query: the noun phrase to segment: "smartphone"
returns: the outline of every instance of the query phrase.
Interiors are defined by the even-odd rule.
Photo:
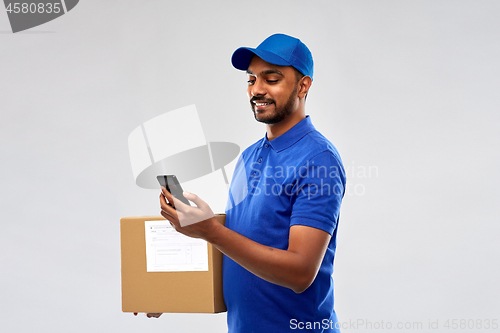
[[[159,175],[158,174],[157,179],[160,185],[165,187],[175,198],[188,205],[191,205],[189,201],[183,196],[183,190],[176,176],[174,175]]]

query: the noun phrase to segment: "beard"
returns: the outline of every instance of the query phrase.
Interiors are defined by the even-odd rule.
[[[266,99],[255,97],[255,96],[250,99],[251,108],[254,114],[255,119],[260,122],[267,124],[275,124],[280,122],[293,112],[295,103],[297,97],[298,85],[296,85],[294,89],[291,93],[285,105],[279,108],[276,105],[275,101],[271,99]],[[258,115],[259,113],[255,111],[255,101],[263,103],[271,103],[275,105],[275,109],[273,113],[268,114],[259,118]]]

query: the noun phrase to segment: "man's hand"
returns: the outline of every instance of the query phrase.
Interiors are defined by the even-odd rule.
[[[161,313],[146,313],[145,315],[149,318],[158,318],[163,314]],[[134,311],[134,316],[137,316],[138,314],[139,313],[135,313]]]
[[[161,313],[146,313],[146,316],[149,318],[158,318],[163,314]]]
[[[187,205],[174,197],[169,191],[162,187],[162,192],[160,195],[161,215],[166,218],[175,229],[179,232],[190,237],[197,238],[201,238],[207,240],[211,234],[213,228],[220,224],[215,218],[210,206],[195,194],[187,192],[184,192],[184,197],[196,204],[196,207]]]

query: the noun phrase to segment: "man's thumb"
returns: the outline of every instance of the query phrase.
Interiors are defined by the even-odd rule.
[[[201,208],[201,205],[202,207],[204,203],[196,194],[185,191],[184,190],[183,195],[184,197],[189,200],[195,203],[196,205],[197,206]]]

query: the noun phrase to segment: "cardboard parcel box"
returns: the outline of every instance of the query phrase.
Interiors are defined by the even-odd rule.
[[[175,231],[170,225],[168,221],[161,216],[147,216],[143,217],[125,217],[120,220],[121,238],[122,305],[122,312],[169,313],[216,313],[226,311],[222,291],[222,253],[210,244],[202,240],[187,237]],[[216,215],[217,220],[224,224],[226,215]]]

